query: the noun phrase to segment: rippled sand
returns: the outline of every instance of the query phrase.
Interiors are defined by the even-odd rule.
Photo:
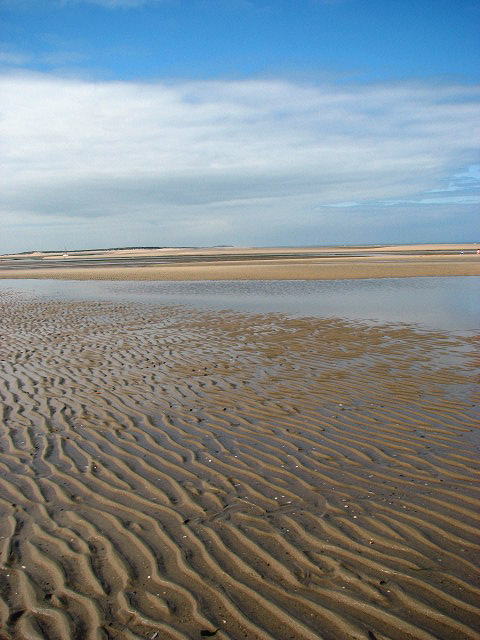
[[[478,563],[478,396],[474,398],[476,338],[424,332],[405,326],[370,327],[341,321],[207,312],[112,303],[39,301],[11,293],[1,296],[0,395],[3,415],[0,436],[0,638],[98,640],[227,638],[252,640],[435,639],[470,640],[478,637],[480,585]]]

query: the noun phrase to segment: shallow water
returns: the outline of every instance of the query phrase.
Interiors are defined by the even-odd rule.
[[[9,288],[37,295],[63,299],[82,299],[134,301],[171,305],[185,305],[205,309],[229,309],[251,312],[280,312],[298,316],[339,317],[356,321],[392,322],[413,323],[423,327],[460,332],[478,330],[480,314],[480,276],[462,277],[430,277],[308,281],[197,281],[193,282],[153,281],[74,281],[52,280],[4,280],[0,282],[0,290]]]

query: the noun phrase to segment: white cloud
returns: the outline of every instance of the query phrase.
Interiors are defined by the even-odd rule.
[[[325,205],[336,205],[340,224],[356,209],[352,202],[381,208],[387,200],[428,204],[425,192],[439,189],[463,169],[475,163],[479,124],[478,89],[470,86],[403,84],[367,86],[309,86],[280,81],[218,81],[166,83],[93,82],[36,75],[4,75],[0,80],[3,151],[2,170],[2,215],[18,221],[56,217],[67,225],[70,216],[91,226],[107,220],[133,232],[159,222],[173,237],[182,223],[193,237],[183,242],[195,242],[193,228],[216,228],[226,236],[212,238],[212,242],[232,241],[261,225],[263,233],[278,222],[281,229],[321,228],[326,219]],[[451,204],[469,204],[459,191]],[[440,201],[440,197],[430,198],[430,205]]]

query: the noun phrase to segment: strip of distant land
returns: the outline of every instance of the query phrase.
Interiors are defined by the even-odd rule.
[[[253,248],[244,247],[128,248],[36,252],[0,255],[0,278],[91,280],[292,280],[434,276],[459,276],[480,275],[480,244],[467,243],[463,244],[445,244],[350,246]]]

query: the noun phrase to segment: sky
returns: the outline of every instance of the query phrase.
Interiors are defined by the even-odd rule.
[[[0,0],[0,254],[20,251],[133,246],[280,246],[480,241],[480,0]]]

